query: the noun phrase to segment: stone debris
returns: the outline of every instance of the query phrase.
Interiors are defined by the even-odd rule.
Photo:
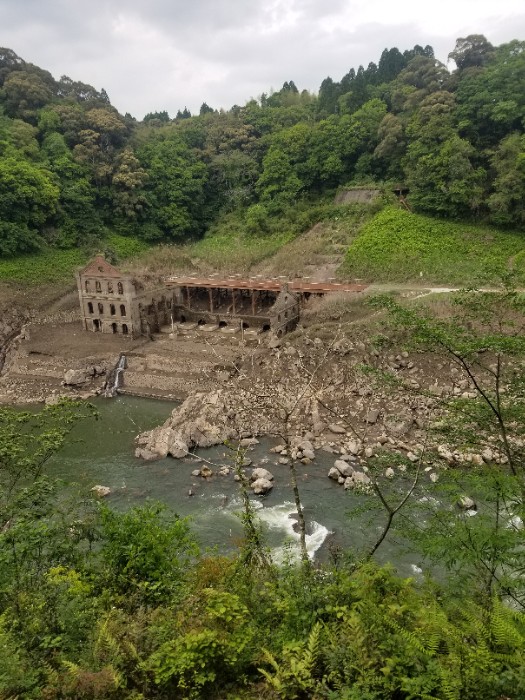
[[[240,440],[239,445],[242,449],[252,447],[256,445],[260,442],[257,438],[253,437],[247,437],[249,438],[244,438]]]
[[[328,430],[333,433],[336,434],[344,434],[346,433],[346,429],[342,426],[338,424],[332,423],[328,425]]]
[[[95,486],[91,488],[91,490],[96,496],[101,498],[106,497],[111,494],[111,490],[109,487],[101,485],[95,485]]]
[[[365,488],[369,485],[371,481],[369,477],[363,472],[359,472],[355,471],[350,477],[346,478],[344,482],[344,486],[345,490],[359,488]]]
[[[460,497],[458,504],[459,507],[464,510],[477,510],[477,506],[475,502],[471,497],[465,495]]]
[[[259,495],[264,495],[268,493],[272,490],[273,486],[273,482],[267,479],[261,478],[254,481],[251,485],[254,494]]]
[[[252,481],[256,481],[260,479],[264,479],[269,481],[273,481],[274,477],[272,473],[264,468],[259,467],[252,470],[251,478]]]
[[[380,411],[377,409],[372,409],[366,414],[365,421],[370,424],[375,424],[377,421],[379,417]]]
[[[345,461],[341,460],[335,460],[334,467],[338,470],[339,474],[345,477],[350,477],[355,472],[355,468]]]

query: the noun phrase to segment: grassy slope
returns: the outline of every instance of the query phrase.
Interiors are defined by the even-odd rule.
[[[496,279],[501,271],[515,270],[518,284],[525,284],[525,234],[505,232],[486,226],[443,221],[415,214],[393,207],[389,207],[378,213],[362,230],[349,249],[340,271],[344,276],[362,278],[370,282],[417,282],[460,285],[473,285],[486,284]]]
[[[226,215],[214,226],[202,240],[184,246],[176,245],[157,246],[134,258],[130,266],[133,273],[140,274],[147,271],[156,275],[164,275],[176,272],[197,272],[205,274],[215,271],[225,273],[258,273],[269,276],[276,275],[296,276],[311,271],[307,268],[321,266],[327,262],[333,262],[339,265],[350,243],[362,225],[374,215],[376,209],[361,205],[338,206],[323,204],[308,208],[304,205],[296,210],[289,211],[286,218],[273,220],[269,231],[264,234],[249,234],[245,232],[242,219],[234,215]]]
[[[29,284],[40,284],[60,282],[73,282],[73,275],[76,268],[86,263],[89,255],[80,249],[63,250],[49,248],[37,254],[21,256],[0,260],[0,281],[6,281],[21,282]],[[145,250],[148,246],[137,240],[116,235],[112,235],[104,243],[104,249],[113,251],[119,259],[124,259],[130,256],[135,255]]]
[[[103,247],[112,249],[120,260],[129,259],[123,267],[135,274],[150,273],[162,275],[178,272],[260,273],[264,275],[309,275],[325,266],[334,269],[342,262],[338,275],[342,279],[362,278],[366,281],[463,285],[490,283],[501,269],[515,269],[520,284],[525,284],[525,234],[498,231],[490,227],[442,221],[414,214],[390,206],[378,211],[378,206],[355,205],[337,206],[324,203],[308,207],[304,205],[288,212],[286,219],[273,221],[266,235],[246,234],[242,218],[234,214],[224,216],[202,240],[186,245],[167,245],[152,247],[133,239],[112,235]],[[39,254],[0,261],[0,281],[12,281],[30,284],[54,284],[71,282],[75,268],[86,262],[87,254],[80,250],[49,250]]]

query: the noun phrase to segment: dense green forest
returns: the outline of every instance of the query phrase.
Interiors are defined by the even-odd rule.
[[[477,219],[507,228],[523,228],[525,218],[525,42],[517,40],[494,48],[482,35],[472,35],[458,40],[450,56],[457,67],[452,72],[434,57],[432,46],[415,46],[412,50],[385,49],[377,62],[351,70],[337,82],[327,76],[316,95],[297,88],[293,81],[287,81],[280,90],[224,112],[203,104],[198,115],[192,116],[186,107],[173,118],[165,111],[149,113],[141,123],[113,108],[106,92],[64,76],[57,80],[47,71],[24,61],[9,49],[0,49],[0,256],[6,257],[51,246],[69,248],[93,246],[111,234],[134,236],[148,242],[182,242],[200,237],[217,219],[234,211],[247,233],[261,237],[274,228],[271,223],[293,204],[331,194],[340,186],[364,183],[405,184],[410,190],[408,201],[413,210],[439,217]]]

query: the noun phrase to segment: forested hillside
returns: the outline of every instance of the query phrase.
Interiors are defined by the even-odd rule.
[[[172,119],[165,111],[148,114],[141,123],[113,108],[106,92],[64,76],[57,80],[50,73],[21,59],[11,49],[0,49],[0,256],[7,257],[51,246],[69,248],[94,246],[113,233],[138,237],[147,242],[184,241],[200,237],[221,216],[234,211],[247,233],[259,237],[276,228],[271,223],[293,204],[330,194],[343,185],[375,182],[387,185],[402,183],[411,190],[407,201],[413,210],[440,217],[483,220],[501,227],[522,229],[525,224],[525,42],[517,40],[494,48],[483,36],[474,35],[458,40],[450,56],[457,67],[452,71],[435,59],[432,47],[415,46],[412,50],[385,49],[376,63],[350,71],[337,82],[328,77],[322,82],[318,96],[298,89],[293,81],[285,82],[281,90],[223,112],[203,104],[195,117],[185,108]]]

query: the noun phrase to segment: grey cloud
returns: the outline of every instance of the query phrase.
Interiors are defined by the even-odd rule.
[[[337,81],[352,67],[378,60],[385,47],[411,48],[415,43],[433,45],[438,58],[444,61],[454,46],[456,37],[470,33],[485,33],[492,42],[499,43],[525,34],[525,18],[521,16],[496,20],[487,27],[479,26],[453,28],[449,37],[422,35],[415,18],[412,22],[392,27],[379,23],[358,25],[353,13],[344,21],[337,19],[357,0],[192,0],[92,0],[88,3],[83,0],[2,0],[0,7],[0,44],[11,48],[24,58],[50,71],[57,77],[64,74],[107,90],[114,105],[121,111],[129,111],[139,118],[149,111],[165,108],[172,114],[186,105],[194,112],[204,100],[212,106],[226,108],[280,87],[285,80],[294,80],[300,89],[317,90],[327,74]]]

